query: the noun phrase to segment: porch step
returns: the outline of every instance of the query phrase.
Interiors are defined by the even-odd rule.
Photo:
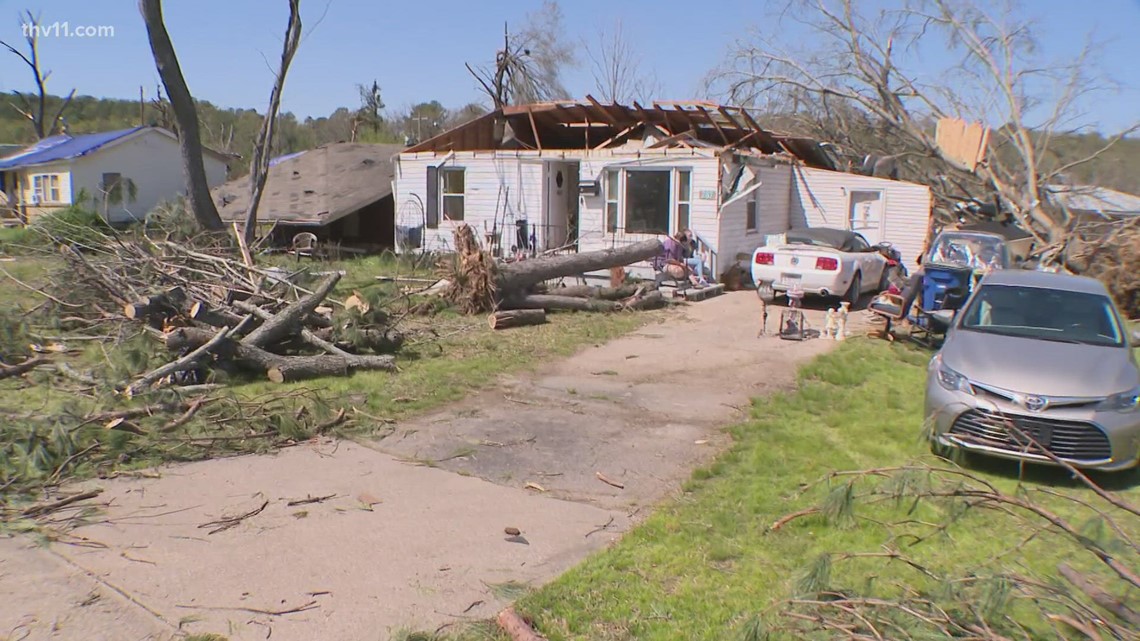
[[[678,292],[687,302],[695,302],[700,301],[723,294],[725,290],[724,284],[717,283],[701,288],[687,288]]]

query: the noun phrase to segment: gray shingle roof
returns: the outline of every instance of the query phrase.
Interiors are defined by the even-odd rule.
[[[404,146],[355,143],[333,143],[297,154],[284,157],[270,168],[258,215],[260,221],[300,225],[324,225],[350,214],[391,194],[393,176],[393,158]],[[211,192],[223,221],[243,220],[249,201],[249,175],[220,185]]]

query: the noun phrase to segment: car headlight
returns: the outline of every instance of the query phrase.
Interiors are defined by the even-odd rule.
[[[1140,386],[1129,391],[1113,395],[1107,398],[1098,405],[1097,409],[1103,411],[1132,412],[1140,408]]]
[[[932,361],[931,366],[935,371],[939,384],[945,389],[951,391],[958,391],[974,395],[974,390],[966,377],[945,365],[942,361],[941,356],[936,356]]]

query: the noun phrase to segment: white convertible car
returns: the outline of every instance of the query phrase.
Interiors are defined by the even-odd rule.
[[[806,228],[787,231],[783,244],[761,247],[755,250],[751,267],[753,282],[759,286],[767,284],[779,293],[797,289],[805,294],[824,296],[839,296],[855,305],[862,294],[882,291],[888,288],[887,260],[877,247],[870,245],[862,235],[849,231],[825,228]]]

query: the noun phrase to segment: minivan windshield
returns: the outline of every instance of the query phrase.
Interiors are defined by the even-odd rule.
[[[1123,332],[1110,299],[1104,295],[1042,288],[1004,285],[983,285],[977,292],[961,319],[958,328],[973,331],[1052,341],[1116,347],[1124,346]]]

